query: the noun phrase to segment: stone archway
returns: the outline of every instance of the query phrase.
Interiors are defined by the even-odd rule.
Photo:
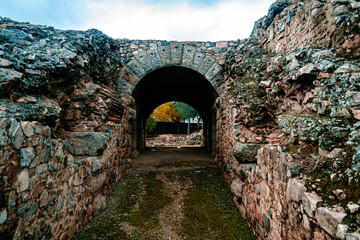
[[[136,123],[133,124],[132,148],[141,151],[145,145],[145,133],[144,128],[146,120],[152,111],[159,105],[168,101],[182,101],[196,108],[204,121],[204,137],[206,147],[215,154],[216,142],[216,116],[215,101],[218,96],[217,89],[222,79],[221,73],[222,67],[216,63],[216,59],[209,55],[205,55],[201,53],[194,47],[177,43],[172,43],[166,46],[162,46],[158,49],[151,49],[138,54],[120,71],[119,83],[118,87],[121,92],[130,95],[134,98],[137,112]]]

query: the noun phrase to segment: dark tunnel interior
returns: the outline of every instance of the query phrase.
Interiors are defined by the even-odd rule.
[[[135,100],[137,113],[135,128],[136,128],[136,133],[133,137],[133,147],[135,147],[141,152],[145,146],[145,131],[144,127],[147,119],[155,108],[164,103],[171,101],[180,101],[188,104],[195,108],[199,113],[204,122],[204,135],[206,147],[210,150],[213,150],[212,142],[215,129],[214,103],[218,95],[216,91],[209,81],[201,74],[193,70],[188,68],[171,66],[158,69],[148,74],[139,81],[132,94]]]

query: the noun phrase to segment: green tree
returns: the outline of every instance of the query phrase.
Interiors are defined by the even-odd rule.
[[[153,113],[149,116],[149,117],[146,122],[146,130],[148,134],[153,134],[156,127],[156,120]]]
[[[182,102],[174,102],[173,106],[174,105],[177,111],[183,120],[193,118],[199,118],[199,114],[194,108],[187,104]]]

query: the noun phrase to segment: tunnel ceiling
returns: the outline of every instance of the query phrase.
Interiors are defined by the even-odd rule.
[[[173,101],[180,101],[188,104],[195,108],[203,119],[210,113],[213,104],[218,95],[213,87],[208,80],[204,78],[201,74],[191,69],[180,67],[170,66],[172,67],[164,67],[156,70],[148,74],[142,78],[135,88],[132,94],[136,102],[138,114],[146,119],[156,107],[166,102]]]

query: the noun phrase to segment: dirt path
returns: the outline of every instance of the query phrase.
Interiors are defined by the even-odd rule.
[[[106,210],[92,220],[77,237],[77,239],[166,239],[172,240],[185,239],[253,239],[252,234],[231,201],[232,197],[222,177],[221,172],[214,163],[212,158],[205,150],[198,148],[164,148],[145,152],[139,157],[133,160],[133,166],[115,188],[108,198]]]

